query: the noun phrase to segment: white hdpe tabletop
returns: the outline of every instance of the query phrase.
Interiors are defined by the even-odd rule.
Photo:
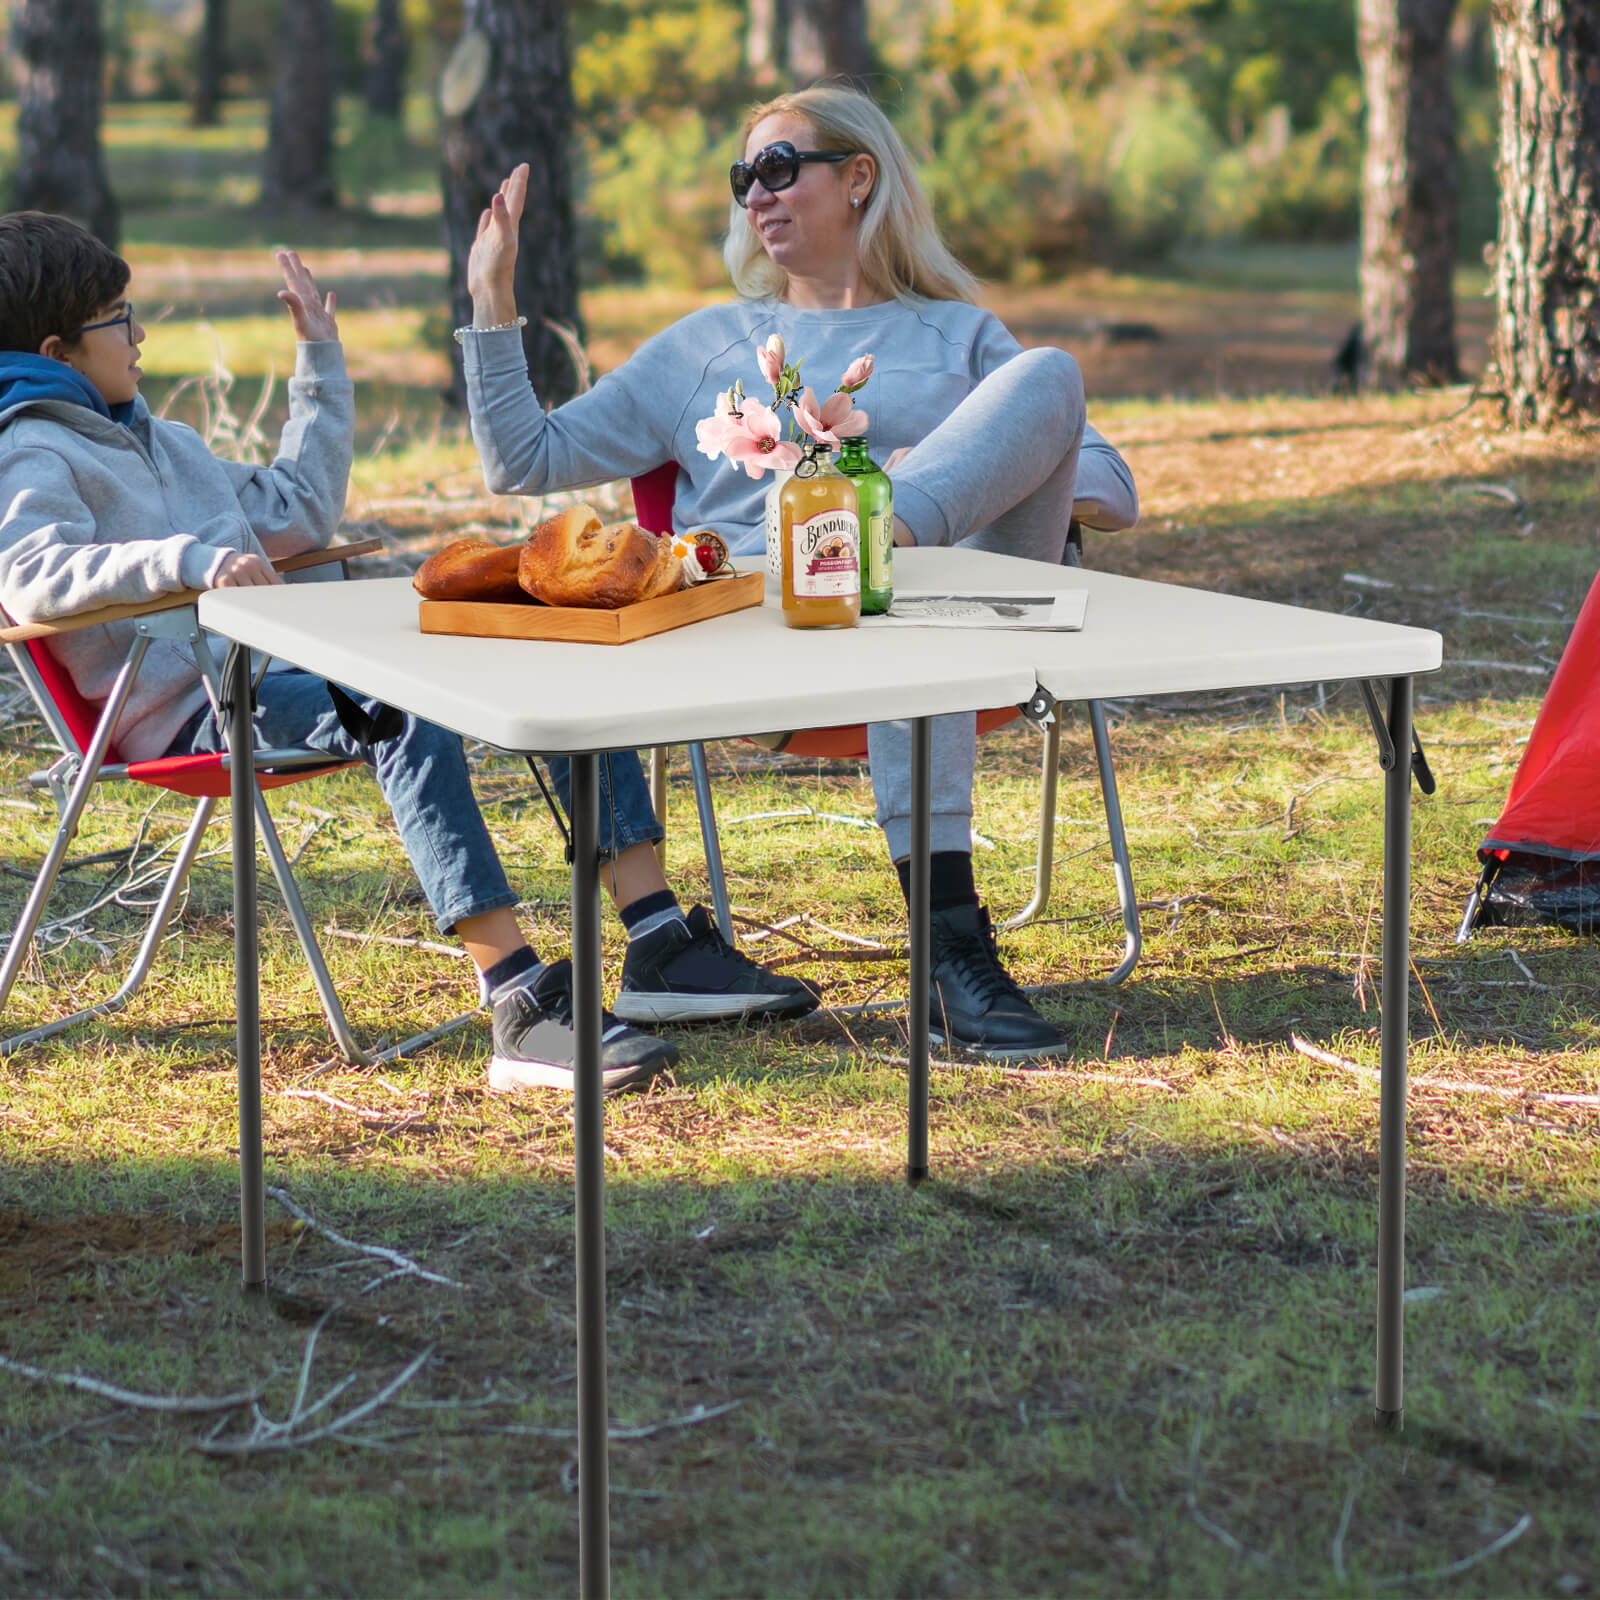
[[[948,634],[934,630],[790,629],[770,603],[620,645],[424,635],[418,624],[418,598],[408,578],[210,590],[199,598],[200,623],[219,634],[503,750],[533,752],[596,751],[981,709],[1026,702],[1037,689],[1031,650],[1020,634]]]
[[[620,646],[422,635],[415,593],[408,578],[208,591],[199,599],[199,621],[213,631],[504,750],[549,752],[600,750],[980,709],[1026,702],[1041,685],[1054,699],[1072,701],[1432,672],[1442,664],[1442,640],[1433,631],[961,549],[896,551],[895,582],[901,588],[1082,589],[1088,593],[1085,627],[1077,632],[900,628],[789,630],[769,590],[768,603]]]
[[[1028,632],[1025,636],[1040,685],[1057,700],[1070,701],[1168,694],[1367,677],[1396,677],[1436,671],[1442,662],[1442,636],[1429,630],[1075,568],[1060,567],[964,549],[895,552],[896,585],[911,587],[1081,589],[1089,593],[1084,628],[1077,632]]]

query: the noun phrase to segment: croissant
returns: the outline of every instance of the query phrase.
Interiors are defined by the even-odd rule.
[[[502,602],[526,602],[528,597],[517,582],[521,545],[500,546],[484,540],[463,539],[452,542],[428,558],[414,576],[414,587],[424,599]]]
[[[673,592],[682,587],[682,561],[672,553],[671,538],[659,538],[630,522],[602,524],[598,511],[586,504],[576,504],[537,526],[521,549],[517,580],[529,595],[550,605],[604,609],[612,609]]]

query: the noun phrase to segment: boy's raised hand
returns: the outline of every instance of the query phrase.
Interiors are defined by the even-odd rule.
[[[518,252],[518,233],[526,199],[529,171],[528,163],[521,163],[503,181],[487,209],[481,213],[467,265],[467,286],[474,305],[475,321],[479,326],[511,322],[515,317],[514,271]]]
[[[335,315],[336,297],[332,290],[323,297],[310,273],[295,250],[285,249],[275,252],[275,258],[284,278],[285,288],[277,292],[277,298],[284,303],[289,312],[297,341],[338,341],[339,335]]]

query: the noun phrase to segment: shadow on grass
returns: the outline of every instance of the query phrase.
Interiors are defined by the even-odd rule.
[[[1433,1170],[1417,1173],[1410,1225],[1412,1279],[1430,1294],[1409,1310],[1408,1431],[1397,1441],[1371,1430],[1373,1182],[1330,1146],[1315,1161],[1253,1156],[1199,1139],[1087,1151],[1065,1147],[1023,1164],[964,1156],[913,1192],[888,1171],[775,1176],[730,1169],[719,1182],[656,1178],[627,1160],[609,1189],[609,1326],[613,1451],[613,1548],[621,1590],[665,1594],[1060,1593],[1355,1592],[1470,1556],[1525,1514],[1538,1526],[1485,1569],[1495,1592],[1551,1592],[1568,1572],[1590,1579],[1600,1438],[1574,1415],[1594,1399],[1592,1225],[1460,1195]],[[6,1478],[0,1494],[14,1593],[81,1588],[98,1571],[136,1561],[147,1582],[327,1593],[569,1587],[574,1577],[571,1194],[559,1135],[527,1150],[533,1170],[480,1177],[337,1167],[285,1149],[268,1175],[344,1243],[270,1208],[269,1295],[238,1294],[232,1169],[209,1159],[13,1163],[0,1231],[0,1290],[12,1359],[166,1395],[259,1393],[199,1417],[164,1416],[4,1373]],[[333,1435],[287,1449],[256,1448],[297,1403],[307,1431],[336,1421]],[[619,1136],[652,1112],[648,1095],[614,1117]],[[404,1386],[343,1423],[427,1353]]]

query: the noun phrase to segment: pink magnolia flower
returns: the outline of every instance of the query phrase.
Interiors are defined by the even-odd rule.
[[[726,391],[718,394],[714,414],[696,423],[696,430],[698,449],[712,460],[725,453],[729,438],[741,431],[741,426],[731,393]]]
[[[802,457],[799,446],[781,438],[781,426],[777,413],[761,402],[747,397],[743,400],[737,428],[729,433],[722,451],[733,464],[742,465],[752,480],[770,469],[793,469]]]
[[[794,404],[795,416],[800,425],[811,437],[819,442],[835,445],[844,437],[866,434],[869,424],[868,413],[854,408],[852,397],[842,392],[834,393],[819,407],[813,390],[807,385],[796,398]]]
[[[776,389],[785,363],[785,346],[781,335],[774,334],[768,338],[763,346],[758,347],[757,357],[759,366],[764,378]]]
[[[865,384],[874,370],[875,358],[869,353],[855,359],[849,366],[839,381],[838,388],[839,392],[852,392]]]

